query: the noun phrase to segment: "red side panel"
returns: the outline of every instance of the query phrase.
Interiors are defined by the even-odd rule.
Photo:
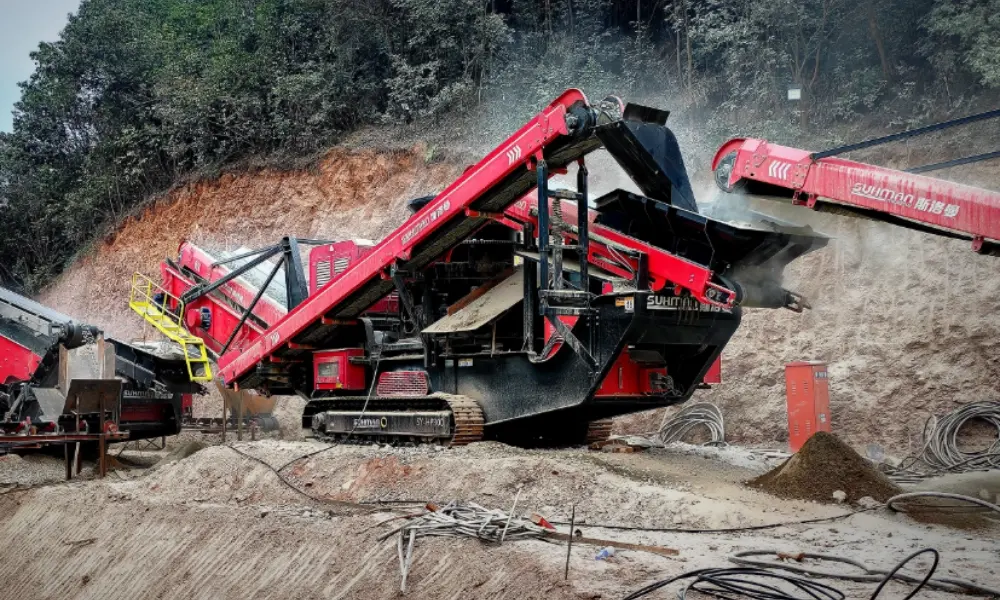
[[[371,250],[373,246],[365,246],[359,245],[353,241],[343,241],[315,247],[310,251],[309,290],[310,295],[317,293],[320,289],[336,280],[351,266]],[[367,314],[395,314],[399,312],[399,305],[398,294],[394,292],[385,298],[379,301],[366,311]]]
[[[218,354],[240,321],[242,315],[225,302],[213,296],[204,296],[185,306],[184,324],[186,329],[203,340],[207,348]],[[193,286],[194,282],[164,262],[161,266],[162,285],[168,292],[178,297]],[[247,320],[239,330],[230,346],[231,350],[241,351],[258,339],[263,334],[263,330],[251,320]],[[203,327],[202,310],[207,309],[209,314],[208,327]]]
[[[634,271],[638,266],[637,261],[624,255],[613,247],[626,248],[645,254],[648,258],[648,267],[651,291],[662,291],[666,285],[678,286],[687,290],[700,302],[722,308],[731,308],[735,301],[735,293],[711,282],[712,273],[710,269],[612,229],[592,223],[589,250],[589,263],[625,278],[631,278]],[[510,206],[504,213],[509,219],[519,223],[531,223],[537,232],[537,217],[531,212],[537,210],[537,195],[529,194]],[[573,224],[577,219],[577,210],[575,202],[563,201],[562,208],[564,219]],[[594,220],[596,213],[590,210],[590,221]],[[567,239],[573,239],[567,233]]]
[[[313,362],[315,389],[320,390],[366,390],[366,382],[365,378],[366,370],[364,366],[352,364],[349,358],[364,356],[364,350],[360,348],[343,349],[314,352],[313,357]]]
[[[722,357],[721,355],[711,364],[702,381],[707,384],[722,384]]]
[[[789,447],[791,452],[796,452],[817,431],[831,432],[829,405],[829,382],[826,364],[821,362],[796,362],[787,364],[785,368],[786,390],[789,430]]]
[[[17,381],[28,381],[40,362],[42,358],[30,350],[0,335],[0,383],[7,384]]]
[[[595,397],[610,396],[642,396],[654,393],[651,374],[666,375],[666,367],[648,367],[632,361],[629,354],[626,350],[620,354],[608,373],[597,392]]]
[[[169,405],[159,404],[142,404],[138,405],[123,405],[121,409],[120,420],[123,424],[123,428],[127,429],[127,423],[132,422],[158,422],[163,420],[164,412]]]

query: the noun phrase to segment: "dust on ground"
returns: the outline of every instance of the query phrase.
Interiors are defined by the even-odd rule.
[[[948,413],[966,402],[999,399],[995,383],[1000,374],[1000,281],[997,258],[974,253],[968,241],[952,240],[880,223],[823,214],[771,202],[754,201],[749,206],[788,221],[810,225],[833,238],[828,247],[799,258],[786,269],[786,287],[806,295],[814,307],[800,314],[785,310],[744,310],[741,326],[723,353],[723,383],[695,393],[692,400],[716,402],[725,414],[728,439],[745,445],[785,447],[788,437],[783,365],[797,360],[820,360],[829,363],[831,420],[833,430],[855,448],[879,443],[888,453],[901,457],[921,449],[923,428],[928,417]],[[615,433],[654,431],[663,419],[679,410],[672,408],[620,418]]]
[[[399,573],[394,539],[377,540],[399,522],[392,518],[419,510],[424,502],[470,501],[509,511],[518,495],[518,515],[536,512],[555,522],[567,521],[574,503],[579,527],[587,537],[678,549],[677,558],[621,548],[611,560],[595,560],[599,547],[575,543],[570,560],[570,579],[563,580],[566,545],[542,541],[507,542],[498,547],[469,539],[418,539],[406,597],[429,599],[575,599],[618,598],[657,579],[704,567],[726,566],[729,554],[746,549],[826,553],[857,557],[883,569],[918,547],[933,546],[941,550],[943,572],[1000,587],[1000,550],[995,531],[970,532],[920,524],[903,515],[881,512],[857,514],[841,520],[727,534],[611,530],[606,525],[671,528],[711,528],[783,523],[844,514],[844,507],[777,498],[741,484],[767,467],[748,468],[679,448],[657,449],[638,454],[608,454],[578,450],[527,450],[486,442],[455,449],[327,446],[314,441],[269,440],[212,446],[153,470],[116,472],[106,479],[52,486],[18,494],[0,495],[0,535],[21,541],[0,547],[0,574],[13,597],[26,598],[272,598],[353,598],[367,600],[398,597]],[[871,593],[871,584],[831,582],[852,598]],[[958,597],[930,590],[921,594],[930,600]],[[273,470],[282,468],[287,486]]]

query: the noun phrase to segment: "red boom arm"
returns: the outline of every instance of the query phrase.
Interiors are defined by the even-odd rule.
[[[825,203],[839,205],[878,216],[904,220],[946,235],[971,239],[975,250],[980,251],[986,243],[994,243],[1000,239],[1000,193],[934,178],[833,157],[814,159],[812,152],[773,144],[757,139],[735,139],[722,146],[712,162],[720,186],[731,191],[748,182],[766,184],[776,193],[788,192],[794,203],[816,208]]]

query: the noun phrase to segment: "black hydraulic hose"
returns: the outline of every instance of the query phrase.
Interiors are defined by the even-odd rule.
[[[1000,117],[1000,109],[990,111],[939,123],[903,132],[880,137],[857,143],[837,147],[820,152],[813,153],[810,158],[815,160],[901,140],[950,128],[993,118]]]
[[[875,600],[887,583],[895,577],[899,570],[915,558],[926,553],[931,553],[933,556],[933,562],[923,579],[903,600],[909,600],[925,587],[938,567],[940,555],[934,548],[925,548],[911,554],[898,563],[895,567],[888,572],[871,596],[869,600]]]

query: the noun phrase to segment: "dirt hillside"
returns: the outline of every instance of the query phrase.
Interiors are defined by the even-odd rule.
[[[131,277],[136,270],[158,278],[161,260],[176,256],[179,243],[186,239],[214,248],[259,247],[277,242],[283,234],[318,239],[382,238],[406,218],[406,200],[441,190],[462,171],[457,165],[442,162],[426,164],[427,150],[419,145],[409,150],[386,151],[333,149],[311,169],[288,172],[271,169],[222,176],[218,179],[185,185],[159,199],[135,217],[127,220],[115,233],[101,240],[57,281],[40,294],[40,300],[51,307],[100,326],[112,334],[128,338],[142,336],[142,322],[128,310],[127,301]]]
[[[809,296],[815,308],[800,315],[785,311],[747,310],[741,327],[724,355],[723,384],[697,394],[698,399],[717,402],[724,410],[730,440],[756,445],[781,445],[786,438],[783,363],[794,360],[824,360],[830,363],[833,430],[857,449],[876,442],[894,453],[905,453],[916,447],[925,418],[969,401],[996,398],[995,385],[1000,371],[1000,279],[996,275],[1000,259],[975,255],[966,242],[948,240],[875,223],[858,221],[765,203],[752,205],[788,220],[808,223],[835,238],[828,247],[793,264],[788,271],[788,287]],[[264,245],[286,234],[317,238],[381,238],[406,217],[405,200],[439,190],[460,173],[464,165],[446,162],[426,163],[427,151],[421,146],[402,151],[333,150],[312,170],[286,172],[263,170],[185,186],[159,200],[98,245],[41,295],[42,302],[128,338],[142,336],[142,323],[126,309],[130,275],[136,270],[155,275],[161,259],[174,255],[181,239],[227,247]],[[618,429],[636,432],[654,430],[664,414],[660,411],[622,419]],[[625,178],[606,174],[604,160],[595,166],[595,188],[616,186]],[[700,182],[700,202],[711,197],[711,184]],[[989,174],[973,173],[976,184]]]

